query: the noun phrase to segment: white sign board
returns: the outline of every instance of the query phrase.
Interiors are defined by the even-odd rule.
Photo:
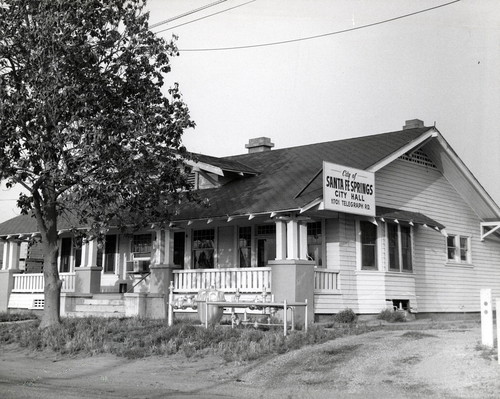
[[[362,170],[331,163],[323,162],[323,200],[325,209],[339,212],[356,214],[370,216],[375,216],[376,207],[375,204],[375,180],[374,173]]]

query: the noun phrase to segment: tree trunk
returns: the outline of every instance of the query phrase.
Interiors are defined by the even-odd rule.
[[[44,309],[40,327],[42,329],[60,324],[60,294],[62,285],[62,281],[60,280],[57,266],[58,250],[57,214],[54,190],[47,189],[45,195],[48,199],[44,205],[43,218],[41,212],[38,212],[38,223],[42,236],[44,264]]]
[[[62,284],[62,282],[59,278],[57,266],[58,246],[57,235],[48,239],[44,244],[44,271],[43,269],[45,283],[44,288],[44,309],[42,319],[40,326],[41,329],[60,324],[60,295]]]

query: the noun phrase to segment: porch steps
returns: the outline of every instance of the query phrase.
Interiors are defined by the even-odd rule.
[[[69,317],[109,317],[125,317],[125,305],[123,297],[121,294],[98,294],[91,298],[83,298],[76,303],[74,311],[68,312],[67,313]]]

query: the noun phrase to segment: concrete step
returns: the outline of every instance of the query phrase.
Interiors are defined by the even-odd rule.
[[[92,299],[96,299],[101,300],[101,299],[108,300],[123,300],[124,296],[123,294],[119,293],[101,293],[97,294],[94,294],[92,295]]]
[[[125,313],[123,312],[102,312],[80,311],[73,311],[71,312],[67,312],[67,317],[91,317],[112,318],[121,318],[125,317]]]
[[[122,299],[103,299],[87,298],[82,300],[80,304],[85,305],[93,305],[97,306],[104,305],[124,305],[124,300]]]
[[[114,313],[118,312],[119,313],[125,313],[125,306],[122,302],[122,304],[75,304],[75,312],[96,312],[100,313],[102,312],[107,313],[109,312]]]

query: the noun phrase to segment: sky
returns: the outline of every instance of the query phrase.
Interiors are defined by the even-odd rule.
[[[152,29],[167,40],[175,33],[180,55],[171,59],[172,72],[167,75],[167,83],[177,82],[197,127],[184,133],[184,143],[189,150],[215,156],[246,153],[245,145],[251,137],[271,137],[275,149],[400,130],[407,119],[422,119],[427,127],[435,125],[462,160],[496,202],[500,203],[500,3],[496,0],[464,0],[436,8],[451,0],[228,0],[188,15],[182,15],[216,2],[216,0],[149,0],[150,25],[172,19]],[[0,188],[0,222],[15,215],[15,191],[6,191]],[[313,36],[322,36],[309,40],[296,40]]]

